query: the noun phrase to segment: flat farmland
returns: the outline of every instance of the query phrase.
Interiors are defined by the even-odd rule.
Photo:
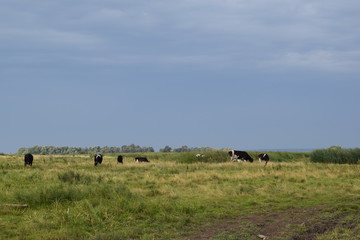
[[[135,163],[133,157],[137,154],[124,154],[124,164],[117,164],[115,154],[105,155],[102,165],[95,167],[91,155],[41,156],[35,154],[33,167],[24,167],[23,156],[11,155],[0,156],[0,239],[173,239],[260,239],[264,237],[270,239],[360,239],[360,165],[313,163],[303,154],[289,155],[290,161],[284,161],[287,155],[271,160],[267,166],[256,161],[252,163],[227,162],[226,153],[213,153],[198,162],[193,153],[153,153],[140,155],[147,156],[151,163]]]

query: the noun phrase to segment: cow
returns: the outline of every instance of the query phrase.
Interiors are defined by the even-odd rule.
[[[32,166],[33,160],[33,155],[29,153],[27,154],[25,154],[24,159],[24,166]]]
[[[119,155],[117,158],[117,163],[123,163],[123,156]]]
[[[135,157],[135,162],[149,162],[149,160],[145,157]]]
[[[246,152],[244,151],[232,150],[228,152],[229,156],[231,157],[231,161],[239,161],[237,162],[241,161],[245,161],[244,162],[248,161],[253,162],[253,158]]]
[[[259,162],[264,161],[265,161],[265,163],[264,168],[266,166],[269,160],[269,155],[265,153],[262,153],[258,155]]]
[[[97,165],[102,163],[103,157],[101,154],[96,154],[94,157],[94,163],[96,167]]]

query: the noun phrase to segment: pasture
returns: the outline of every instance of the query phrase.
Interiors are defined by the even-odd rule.
[[[271,159],[266,168],[256,160],[252,163],[230,162],[226,152],[213,152],[200,159],[195,158],[193,153],[162,153],[124,154],[124,164],[118,164],[116,159],[117,155],[105,154],[102,165],[95,167],[93,157],[88,155],[46,156],[35,155],[33,167],[24,167],[23,156],[10,155],[0,156],[0,239],[47,239],[51,240],[70,239],[96,239],[100,240],[113,239],[228,239],[259,239],[262,235],[272,239],[360,239],[360,165],[313,163],[309,161],[309,153],[270,153]],[[151,163],[135,163],[133,157],[138,155],[147,156]],[[249,152],[253,157],[258,153]]]

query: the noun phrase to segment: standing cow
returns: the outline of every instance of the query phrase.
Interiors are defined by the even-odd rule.
[[[135,157],[135,162],[149,162],[149,160],[145,157]]]
[[[123,163],[123,156],[119,155],[117,158],[117,163]]]
[[[103,157],[101,154],[96,154],[94,157],[94,165],[97,166],[97,165],[102,163]]]
[[[239,161],[237,162],[241,161],[245,161],[244,162],[248,161],[253,162],[253,158],[246,152],[244,151],[232,150],[228,152],[230,157],[231,157],[231,161]]]
[[[25,154],[24,159],[24,166],[32,166],[33,160],[33,155],[29,153],[27,154]]]
[[[265,153],[262,153],[258,155],[259,162],[264,161],[265,161],[265,163],[264,168],[266,166],[269,160],[269,155]]]

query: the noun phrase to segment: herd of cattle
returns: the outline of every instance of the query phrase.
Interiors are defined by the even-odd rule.
[[[24,165],[27,166],[32,166],[33,160],[34,158],[32,154],[28,153],[29,154],[25,154],[24,159]],[[97,165],[102,163],[103,159],[103,156],[100,154],[96,154],[94,157],[94,165],[97,166]],[[135,162],[149,162],[149,160],[145,157],[135,157]],[[117,158],[117,162],[119,163],[123,163],[123,156],[119,155]]]
[[[102,163],[103,157],[101,154],[96,154],[94,157],[94,165],[97,166],[97,165]],[[149,160],[145,157],[135,157],[135,162],[149,162]],[[123,156],[121,155],[120,154],[117,158],[117,163],[123,163]]]
[[[253,158],[246,152],[244,151],[232,150],[228,152],[228,153],[230,157],[231,161],[244,161],[244,162],[248,161],[253,162]],[[34,158],[32,154],[25,154],[24,159],[24,165],[27,166],[32,166],[33,160]],[[262,153],[258,155],[259,162],[264,161],[265,161],[265,166],[266,166],[269,160],[269,155],[265,153]],[[94,157],[94,165],[97,166],[97,165],[102,163],[104,157],[100,154],[96,154]],[[135,162],[149,162],[149,160],[145,157],[135,157]],[[123,163],[123,156],[119,155],[117,158],[117,162],[119,163]],[[205,155],[201,154],[196,154],[196,157],[205,157]]]

